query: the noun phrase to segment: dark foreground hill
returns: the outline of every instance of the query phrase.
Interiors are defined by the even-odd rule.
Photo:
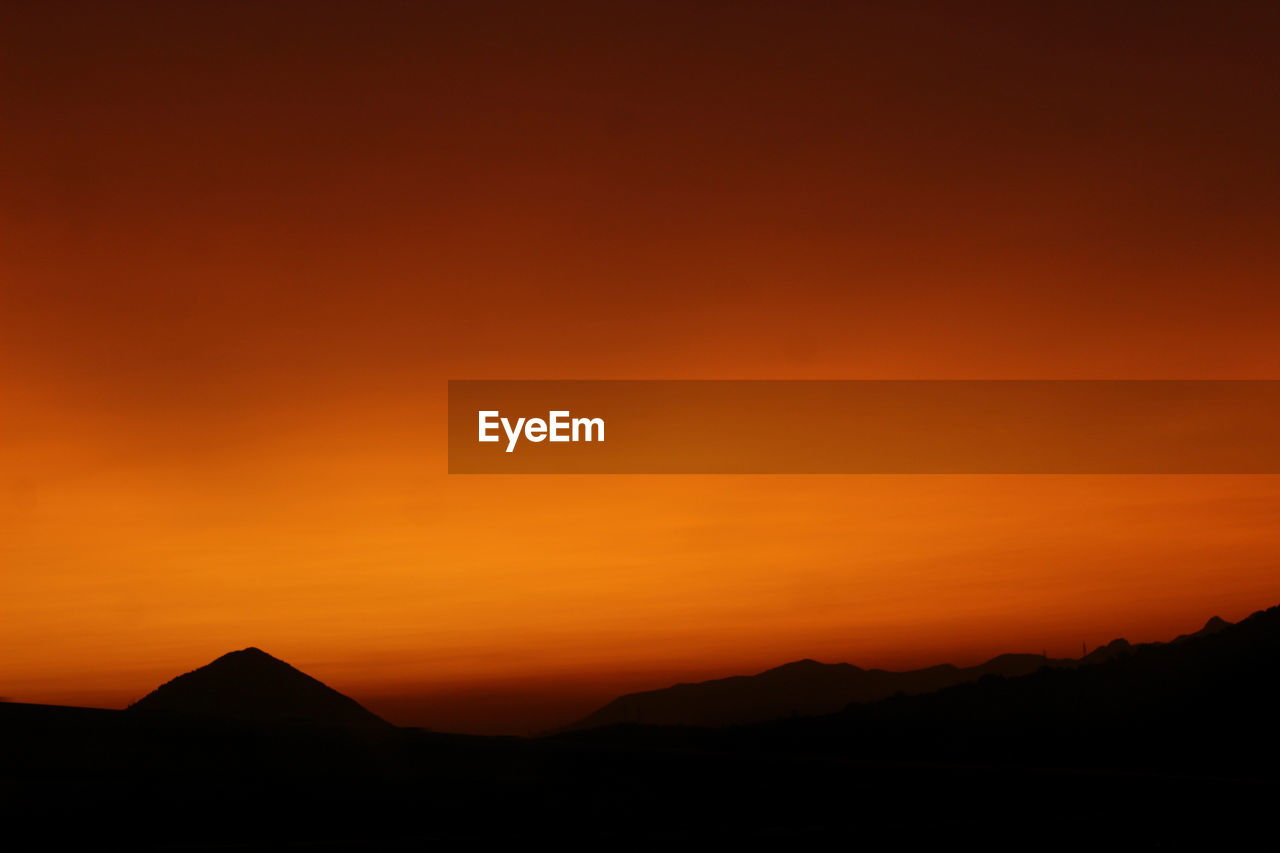
[[[1278,788],[1273,782],[1202,776],[1117,773],[1087,769],[1052,770],[1009,763],[948,764],[862,759],[812,741],[797,749],[663,739],[652,747],[626,737],[611,742],[454,736],[391,728],[378,731],[158,717],[121,712],[0,705],[0,821],[5,850],[338,850],[501,849],[537,843],[608,850],[857,847],[928,850],[975,846],[989,850],[1217,849],[1269,831]]]
[[[993,676],[925,695],[894,697],[822,717],[725,728],[677,728],[629,724],[538,739],[465,737],[380,726],[330,726],[167,713],[103,711],[0,703],[0,824],[4,849],[363,850],[525,846],[532,841],[610,849],[889,847],[894,849],[1103,850],[1224,849],[1271,838],[1280,767],[1274,722],[1280,657],[1280,610],[1271,610],[1228,628],[1161,646],[1119,648],[1101,663],[1013,677]]]
[[[130,706],[130,712],[176,714],[253,722],[300,722],[314,725],[353,727],[388,727],[387,723],[351,699],[286,663],[254,647],[223,655],[209,664],[171,680]]]
[[[1079,659],[1052,659],[1036,654],[1003,654],[981,664],[964,668],[948,664],[901,672],[860,668],[848,663],[826,664],[807,659],[779,666],[752,676],[737,676],[696,683],[682,683],[667,688],[629,694],[616,699],[563,730],[570,731],[627,723],[674,726],[718,726],[756,723],[789,717],[823,715],[838,712],[851,704],[872,702],[900,694],[913,695],[933,692],[950,686],[977,681],[989,675],[1010,677],[1031,674],[1047,666],[1063,668],[1099,663],[1132,650],[1128,642],[1119,638]],[[1174,643],[1215,633],[1231,624],[1214,616],[1199,632],[1179,636]]]
[[[1045,667],[1033,674],[1012,678],[993,675],[931,693],[856,704],[836,714],[724,729],[678,729],[669,727],[621,726],[564,736],[599,743],[644,743],[646,749],[688,744],[732,752],[775,752],[850,757],[867,760],[933,762],[1277,779],[1280,775],[1280,619],[1279,607],[1257,613],[1231,627],[1212,621],[1204,630],[1169,643],[1137,646],[1113,644],[1099,662],[1070,667]]]

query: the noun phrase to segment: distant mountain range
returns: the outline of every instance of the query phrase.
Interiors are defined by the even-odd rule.
[[[1239,779],[1276,779],[1280,765],[1280,733],[1275,724],[1276,707],[1280,707],[1280,606],[1231,624],[1213,618],[1202,630],[1165,643],[1130,644],[1118,640],[1071,666],[1043,666],[1033,673],[1012,678],[993,674],[931,692],[853,703],[833,714],[781,718],[744,726],[701,727],[624,724],[563,733],[558,736],[578,744],[649,749],[698,749],[729,755],[802,754],[864,761],[1086,769],[1090,772],[1145,772]]]
[[[1055,659],[1033,654],[1003,654],[971,668],[947,664],[901,672],[862,668],[846,663],[826,664],[807,659],[785,664],[751,676],[737,676],[624,695],[559,731],[570,732],[630,723],[658,726],[720,726],[752,724],[787,718],[833,714],[858,703],[872,703],[892,697],[928,694],[991,676],[1007,678],[1032,674],[1045,668],[1069,669],[1101,663],[1138,649],[1120,638],[1078,659]],[[223,655],[212,662],[165,683],[129,707],[130,714],[198,717],[254,723],[295,723],[326,727],[386,729],[392,726],[350,698],[260,649],[251,647]],[[1177,645],[1226,630],[1232,624],[1214,616],[1197,632],[1181,635],[1166,645]]]
[[[968,669],[937,667],[912,673],[888,673],[803,661],[727,684],[773,685],[790,705],[807,689],[827,702],[820,685],[880,681],[879,690],[951,678],[978,677],[939,690],[851,703],[834,713],[731,726],[612,724],[539,738],[494,738],[444,734],[389,726],[348,698],[258,649],[239,650],[170,682],[124,711],[0,703],[0,818],[7,850],[159,846],[189,849],[253,849],[289,845],[360,850],[525,844],[531,838],[640,847],[744,845],[943,848],[965,837],[992,849],[1220,849],[1270,837],[1280,776],[1280,738],[1274,718],[1280,703],[1280,610],[1278,606],[1231,625],[1217,619],[1170,642],[1134,645],[1118,640],[1075,662],[1009,654]]]
[[[324,726],[383,728],[391,725],[351,699],[286,663],[254,647],[224,654],[210,663],[167,682],[129,707],[129,712],[209,717],[259,723],[293,722]]]
[[[814,716],[837,712],[852,704],[878,701],[898,694],[913,695],[928,693],[959,684],[974,682],[987,675],[1010,677],[1031,674],[1047,666],[1070,668],[1104,662],[1133,648],[1125,639],[1117,639],[1077,659],[1055,659],[1033,654],[1003,654],[978,665],[964,668],[948,664],[901,672],[860,668],[848,663],[826,664],[807,659],[785,664],[751,676],[737,676],[623,695],[562,730],[572,731],[626,723],[685,726],[716,726],[750,724],[794,716]],[[1231,624],[1215,616],[1198,632],[1178,636],[1173,643],[1218,632]]]

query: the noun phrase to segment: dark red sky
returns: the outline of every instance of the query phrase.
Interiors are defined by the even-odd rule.
[[[443,473],[446,378],[1277,378],[1280,67],[1273,44],[1280,13],[1264,4],[956,4],[525,4],[6,4],[0,34],[0,643],[0,693],[27,700],[119,704],[230,649],[256,644],[405,722],[515,731],[550,723],[621,690],[763,668],[800,656],[899,667],[1024,649],[1068,655],[1084,641],[1159,638],[1280,601],[1275,559],[1280,487],[1270,478],[450,478]]]

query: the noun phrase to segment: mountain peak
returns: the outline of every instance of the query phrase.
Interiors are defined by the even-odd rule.
[[[338,726],[380,727],[389,725],[353,700],[255,646],[224,654],[208,664],[171,680],[130,706],[130,710],[262,722],[301,722],[315,725]]]
[[[1191,639],[1209,636],[1217,633],[1231,626],[1231,623],[1215,615],[1209,619],[1199,631],[1189,634],[1179,635],[1173,642],[1178,643]]]
[[[252,646],[242,649],[229,652],[216,659],[213,663],[226,659],[235,659],[251,661],[255,660],[261,663],[265,663],[272,662],[289,666],[288,664],[257,647]]]
[[[774,670],[793,669],[812,669],[827,666],[811,658],[805,658],[798,660],[789,662],[773,668]]]

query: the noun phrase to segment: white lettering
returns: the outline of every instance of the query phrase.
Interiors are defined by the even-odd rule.
[[[548,413],[548,419],[536,418],[518,418],[513,421],[504,417],[496,410],[478,411],[478,442],[498,442],[501,438],[495,433],[500,426],[507,439],[506,453],[513,453],[521,437],[531,442],[537,443],[547,440],[558,442],[604,442],[604,418],[571,418],[568,410],[553,410]]]
[[[508,419],[501,417],[501,422],[509,440],[506,452],[513,452],[515,446],[518,440],[521,428],[525,421],[524,417],[517,420],[513,429]]]
[[[570,441],[570,437],[565,430],[570,426],[568,419],[570,412],[562,410],[554,410],[549,412],[550,435],[548,439],[552,442],[566,442]]]
[[[592,432],[592,428],[594,425],[597,437],[593,440],[604,441],[604,420],[601,418],[576,418],[572,420],[572,439],[574,442],[581,440],[589,442],[593,441]],[[584,428],[585,437],[579,440],[578,433],[580,425]]]
[[[490,435],[489,431],[497,428],[499,424],[496,419],[500,412],[494,410],[478,411],[479,431],[478,442],[498,442],[500,438],[496,435]]]

